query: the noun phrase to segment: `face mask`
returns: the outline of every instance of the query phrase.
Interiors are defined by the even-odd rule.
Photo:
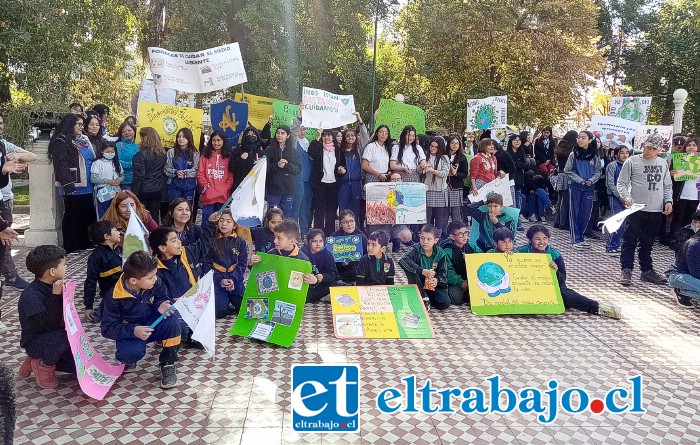
[[[245,142],[249,144],[252,144],[257,142],[257,137],[254,135],[249,135],[245,136]]]
[[[108,160],[111,160],[115,157],[115,153],[103,153],[103,157]]]

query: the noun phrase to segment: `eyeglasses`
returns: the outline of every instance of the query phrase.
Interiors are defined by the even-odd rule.
[[[76,123],[75,125],[82,127],[85,125],[82,123]]]
[[[468,234],[469,233],[465,231],[463,232],[458,232],[454,233],[454,236],[459,237],[466,237]]]
[[[343,225],[350,225],[355,223],[355,221],[353,218],[352,220],[349,220],[341,221],[342,226]]]

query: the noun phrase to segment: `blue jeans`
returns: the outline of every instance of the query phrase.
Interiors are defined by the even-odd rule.
[[[194,208],[193,204],[196,190],[195,188],[188,190],[180,190],[170,186],[168,189],[168,197],[169,203],[178,198],[182,198],[186,199],[192,208]]]
[[[669,283],[672,287],[680,290],[683,295],[700,300],[700,279],[694,277],[688,274],[676,272],[673,272],[668,275]]]
[[[549,196],[545,189],[537,188],[534,194],[529,194],[527,197],[527,210],[529,215],[534,214],[541,217],[546,217],[546,210],[551,204]]]
[[[100,201],[96,200],[97,205],[98,219],[100,221],[110,206],[112,202],[112,199],[109,200],[104,202],[98,202]]]
[[[304,235],[308,232],[310,225],[311,215],[312,187],[308,181],[297,181],[296,186],[291,213],[291,217],[298,220],[300,227],[301,234]]]
[[[626,228],[626,221],[623,221],[623,223],[617,231],[613,233],[609,234],[608,240],[606,244],[606,251],[615,250],[620,248],[622,236],[623,236]],[[622,212],[625,208],[618,198],[612,195],[608,195],[609,199],[610,207],[612,211],[613,215]]]
[[[212,214],[219,211],[223,205],[225,203],[213,203],[215,204],[203,205],[202,208],[202,224],[205,225],[209,218]]]
[[[522,209],[524,198],[524,197],[522,193],[522,188],[515,188],[515,201],[514,206],[520,209]]]
[[[284,214],[285,218],[292,214],[292,210],[294,198],[294,195],[269,195],[268,193],[267,197],[268,205],[271,207],[275,206],[280,208]]]
[[[593,199],[595,192],[594,188],[584,190],[572,188],[570,188],[570,228],[572,244],[577,244],[584,241],[584,233],[591,215],[593,204]]]

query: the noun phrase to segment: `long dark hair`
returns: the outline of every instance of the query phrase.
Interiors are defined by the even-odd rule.
[[[549,132],[549,137],[547,138],[550,142],[550,147],[554,147],[555,139],[554,139],[551,126],[545,126],[540,132],[538,138],[536,139],[541,140],[543,140],[542,135],[542,133],[546,131]]]
[[[588,145],[585,149],[581,147],[577,143],[574,149],[574,154],[576,158],[583,160],[589,160],[595,157],[597,153],[597,144],[595,138],[591,132],[584,130],[579,133],[585,133],[589,137],[590,141]]]
[[[64,116],[51,138],[51,142],[58,138],[63,138],[70,148],[71,145],[75,148],[72,142],[75,138],[76,135],[74,129],[75,126],[78,121],[85,121],[82,115],[70,113]],[[53,144],[50,144],[47,156],[50,163],[53,159]]]
[[[466,157],[464,153],[464,144],[461,137],[456,134],[452,134],[447,137],[445,149],[445,153],[449,158],[451,149],[450,147],[453,140],[457,140],[459,144],[459,147],[454,159],[452,162],[457,163],[461,162],[462,160],[466,160]]]
[[[192,207],[187,199],[181,197],[175,199],[170,203],[168,207],[168,211],[167,215],[163,219],[162,226],[167,226],[174,227],[174,222],[173,215],[174,209],[178,206],[183,203],[187,203],[188,207],[190,208],[191,214],[190,218],[185,225],[185,229],[191,229],[194,225],[193,216],[195,216],[192,211]]]
[[[518,151],[523,149],[523,145],[521,137],[517,134],[514,134],[509,137],[507,144],[507,150],[510,154],[515,152],[515,150],[513,146],[513,142],[516,138],[517,139],[521,141],[521,145],[517,148]]]
[[[374,132],[372,137],[370,143],[374,143],[377,142],[378,138],[378,133],[381,129],[385,128],[387,131],[387,138],[384,144],[384,147],[390,157],[391,157],[392,147],[390,146],[391,138],[391,133],[390,128],[386,125],[383,124],[376,128]]]
[[[101,121],[97,116],[91,115],[84,119],[84,133],[92,144],[95,151],[98,152],[102,151],[102,148],[105,142],[101,130]],[[90,135],[87,130],[89,125],[92,120],[97,120],[100,127],[96,135]]]
[[[221,236],[218,227],[218,222],[217,226],[214,239],[212,246],[213,252],[218,256],[222,256],[224,252],[226,245],[226,237]],[[225,210],[221,212],[221,216],[226,215],[230,216],[234,223],[232,234],[236,234],[236,230],[238,225],[232,215],[230,208],[226,208]]]
[[[104,159],[104,150],[108,148],[114,148],[114,154],[115,154],[114,158],[110,161],[113,165],[117,174],[122,174],[122,169],[121,165],[119,161],[118,152],[116,149],[116,144],[111,141],[105,141],[102,146],[98,151],[97,149],[96,159]]]
[[[192,130],[186,127],[181,129],[177,132],[175,140],[174,152],[175,158],[179,155],[184,152],[189,162],[193,161],[194,152],[196,151],[194,143],[193,135]],[[184,150],[180,147],[177,141],[178,138],[181,133],[187,141],[187,145]]]
[[[428,158],[428,164],[430,164],[430,157],[433,156],[430,152],[430,148],[434,142],[437,146],[437,152],[435,153],[432,168],[439,171],[441,163],[448,162],[445,156],[445,146],[446,146],[444,138],[439,135],[431,140],[428,146],[427,156]],[[432,182],[434,183],[436,179],[436,175],[432,175]]]
[[[124,121],[120,126],[118,130],[117,137],[117,142],[122,142],[123,140],[122,134],[125,128],[127,127],[131,127],[134,132],[134,143],[137,134],[136,129],[134,125],[127,121]]]
[[[347,129],[343,134],[341,143],[340,148],[345,151],[350,151],[353,155],[358,153],[359,143],[359,139],[356,131],[352,129]],[[355,139],[354,143],[350,146],[347,140],[348,133],[351,133],[355,135]]]
[[[231,154],[231,150],[224,132],[220,131],[214,131],[211,135],[205,147],[203,148],[201,153],[203,157],[210,158],[214,150],[212,143],[212,139],[217,136],[223,140],[223,145],[221,151],[221,157],[228,158]]]
[[[403,128],[403,130],[400,135],[400,138],[398,146],[398,154],[397,161],[399,164],[403,164],[403,156],[404,150],[406,146],[406,140],[410,132],[414,132],[415,136],[413,143],[411,145],[414,154],[416,158],[416,163],[418,163],[419,155],[417,144],[417,131],[413,126],[409,125]]]
[[[574,148],[577,144],[576,140],[578,136],[578,131],[570,130],[560,139],[554,151],[554,154],[558,164],[562,169]]]

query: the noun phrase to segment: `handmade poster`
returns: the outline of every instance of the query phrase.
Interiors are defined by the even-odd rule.
[[[93,347],[86,335],[73,301],[73,296],[77,285],[76,281],[66,281],[63,287],[63,298],[64,316],[67,335],[76,364],[77,376],[82,391],[88,396],[102,401],[113,384],[122,373],[124,368],[123,364],[116,366],[106,362]]]
[[[673,158],[672,169],[675,172],[673,176],[673,181],[683,181],[697,179],[700,175],[700,155],[689,153],[673,152],[672,154]]]
[[[475,196],[470,193],[467,198],[472,202],[486,201],[489,195],[496,193],[500,194],[503,199],[503,207],[511,207],[514,205],[510,189],[510,179],[508,174],[503,178],[497,178],[478,189],[478,194]]]
[[[625,219],[630,215],[644,208],[647,204],[634,204],[630,207],[612,216],[606,220],[598,223],[598,225],[603,225],[603,231],[607,231],[609,234],[617,231],[622,225]]]
[[[137,117],[140,127],[153,127],[161,138],[164,147],[174,147],[176,142],[176,137],[178,130],[189,127],[192,131],[194,140],[199,142],[201,135],[201,128],[203,116],[203,110],[193,108],[145,102],[139,104],[139,112]],[[138,132],[136,141],[140,143],[140,136]]]
[[[238,42],[196,52],[175,52],[156,47],[149,47],[150,67],[158,88],[164,87],[192,93],[206,93],[223,89],[247,82],[247,78]]]
[[[652,135],[659,134],[665,139],[664,150],[661,152],[669,151],[672,143],[673,128],[672,126],[640,125],[636,133],[634,140],[634,149],[641,151],[643,143],[647,141]]]
[[[171,105],[175,105],[176,103],[177,91],[169,88],[156,88],[154,80],[150,79],[143,79],[140,85],[136,112],[138,116],[139,107],[141,102],[147,102]]]
[[[426,129],[425,120],[425,112],[419,107],[387,99],[381,99],[376,119],[375,128],[377,128],[381,125],[388,125],[391,138],[398,139],[405,126],[411,125],[416,128],[417,134],[425,134]]]
[[[137,251],[151,252],[146,239],[148,231],[132,206],[131,208],[129,220],[124,236],[122,254],[122,262],[124,264],[131,254]]]
[[[611,97],[609,116],[617,117],[623,119],[636,122],[643,124],[646,124],[651,103],[652,97]]]
[[[423,224],[427,222],[426,211],[426,185],[419,183],[383,183],[377,182],[366,184],[366,218],[367,224]]]
[[[277,128],[281,125],[291,126],[293,119],[299,115],[299,105],[290,104],[289,102],[275,100],[273,103],[273,107],[274,117],[271,126],[271,135],[274,137]],[[309,141],[315,140],[318,132],[317,128],[306,128],[306,133],[305,138]]]
[[[337,287],[330,287],[334,328],[334,332],[337,338],[341,339],[360,338],[435,338],[432,326],[418,289],[416,285],[399,285],[395,286]]]
[[[246,129],[248,118],[248,104],[235,102],[229,99],[219,103],[212,104],[210,108],[211,118],[211,124],[214,131],[220,131],[224,132],[228,141],[231,146],[237,146],[240,134]]]
[[[254,299],[248,299],[246,311],[245,318],[251,318],[258,319],[262,318],[267,319],[269,312],[269,303],[267,298],[256,298]]]
[[[507,123],[507,96],[494,96],[481,99],[467,99],[467,120],[466,131],[474,131],[490,129],[506,129]]]
[[[257,130],[261,131],[268,122],[269,116],[273,114],[272,102],[276,99],[260,96],[259,96],[237,92],[234,97],[234,101],[248,104],[248,120]]]
[[[302,96],[302,100],[304,107],[302,118],[303,125],[308,128],[323,129],[330,129],[356,122],[354,99],[352,95],[340,95],[319,89],[306,87],[303,87]]]
[[[348,262],[359,261],[364,254],[363,250],[361,237],[357,235],[347,235],[349,236],[328,237],[326,247],[333,255],[335,262]]]
[[[622,143],[630,147],[640,125],[639,123],[617,117],[607,116],[593,116],[591,120],[590,130],[596,138],[600,139],[602,146],[608,149],[613,149]]]
[[[265,188],[267,169],[267,163],[264,157],[258,161],[232,194],[230,209],[234,220],[239,225],[245,227],[253,227],[262,225],[264,213],[265,197]]]
[[[193,332],[192,339],[200,342],[204,347],[209,357],[213,358],[215,354],[215,296],[213,282],[213,271],[209,271],[192,287],[174,303],[175,308],[186,323]]]
[[[477,315],[528,314],[559,314],[565,311],[555,270],[548,265],[553,261],[549,254],[534,254],[518,253],[514,254],[492,253],[475,255],[465,255],[470,298],[472,312]]]
[[[308,286],[303,280],[303,274],[310,274],[312,270],[311,263],[299,259],[259,253],[261,261],[253,265],[239,314],[229,334],[253,338],[290,348],[297,335],[304,310]],[[245,318],[248,310],[248,300],[267,299],[267,314],[258,318]],[[302,275],[299,288],[289,287],[288,283],[299,279],[293,277]],[[265,292],[260,293],[261,285]]]

